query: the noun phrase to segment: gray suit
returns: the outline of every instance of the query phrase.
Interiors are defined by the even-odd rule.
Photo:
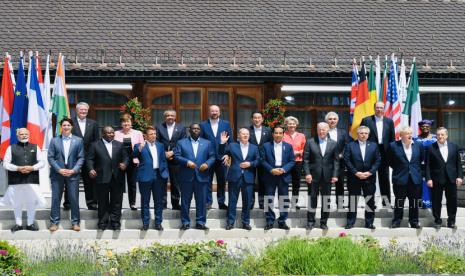
[[[53,138],[49,145],[48,154],[48,161],[51,167],[51,174],[50,172],[52,191],[52,202],[50,220],[52,224],[58,224],[60,221],[60,204],[65,184],[66,187],[71,206],[71,221],[73,225],[79,225],[80,221],[79,208],[79,187],[80,171],[84,161],[84,146],[82,138],[72,135],[71,138],[67,162],[65,164],[65,155],[62,136]],[[62,176],[59,172],[60,169],[71,169],[75,171],[75,173],[68,177]]]
[[[303,167],[306,175],[312,175],[312,182],[309,186],[308,193],[310,197],[310,207],[307,218],[309,224],[315,224],[315,210],[317,206],[318,194],[321,193],[322,197],[322,203],[330,201],[325,201],[325,197],[330,197],[331,193],[331,177],[338,177],[339,173],[339,151],[336,142],[328,138],[327,139],[326,149],[323,156],[321,151],[318,137],[314,137],[314,138],[307,140],[304,150],[303,162]],[[325,225],[329,216],[329,206],[324,206],[322,204],[321,215],[321,224]]]

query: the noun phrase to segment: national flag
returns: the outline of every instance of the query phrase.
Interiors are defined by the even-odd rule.
[[[376,104],[377,100],[377,94],[376,87],[375,74],[372,61],[370,61],[370,69],[368,81],[368,92],[369,90],[370,101],[373,107]]]
[[[415,59],[413,59],[412,66],[409,77],[407,88],[407,97],[405,105],[402,113],[410,116],[410,125],[413,130],[413,137],[417,137],[420,133],[419,129],[418,124],[422,119],[421,106],[419,90],[418,76]]]
[[[10,143],[11,130],[10,129],[10,117],[12,113],[13,109],[14,93],[14,83],[11,77],[13,73],[9,55],[7,53],[4,59],[4,65],[2,77],[2,81],[0,99],[0,107],[1,129],[0,159],[3,160],[6,151]]]
[[[356,66],[355,59],[352,68],[352,82],[350,100],[350,124],[352,124],[353,116],[355,108],[356,103],[356,99],[358,88],[358,70]]]
[[[24,63],[23,58],[22,52],[21,51],[20,62],[18,68],[18,70],[14,95],[13,111],[11,117],[11,129],[10,144],[16,144],[18,141],[16,135],[16,130],[19,128],[25,128],[27,124],[28,104],[27,92],[26,81],[26,77],[24,72],[23,63]]]
[[[27,124],[27,128],[30,132],[30,136],[29,141],[34,144],[38,145],[39,148],[42,148],[44,143],[44,135],[47,125],[47,118],[40,87],[37,74],[36,67],[36,60],[33,56],[31,59],[31,71],[29,72],[30,78],[28,97],[29,97]]]
[[[375,85],[376,87],[377,99],[379,101],[383,99],[379,97],[381,89],[381,74],[380,69],[381,71],[380,59],[378,55],[377,58],[375,61]]]
[[[388,77],[388,66],[387,55],[385,58],[383,75],[383,79],[381,84],[381,88],[379,96],[379,100],[386,104],[387,98]]]
[[[51,111],[55,114],[56,118],[56,135],[58,135],[62,132],[59,126],[59,122],[64,118],[70,118],[70,112],[69,108],[67,92],[65,82],[65,70],[64,57],[60,53],[57,61],[57,65],[56,74],[53,91],[52,102],[52,107]]]
[[[401,110],[399,101],[398,90],[397,70],[396,61],[393,55],[391,61],[388,84],[387,92],[387,96],[385,108],[385,116],[391,118],[394,123],[395,133],[395,137],[397,141],[400,137],[400,120]]]
[[[401,63],[399,79],[399,99],[401,110],[404,110],[404,107],[407,96],[407,86],[406,71],[406,67],[403,59],[402,58]],[[401,120],[400,124],[401,128],[404,126],[409,126],[409,116],[404,114],[401,114]]]
[[[42,95],[42,99],[44,103],[44,107],[45,105],[45,96],[43,92],[44,92],[44,81],[42,73],[42,71],[40,63],[40,57],[37,51],[36,52],[36,58],[35,56],[36,62],[36,66],[37,76],[40,88],[41,93]]]
[[[366,77],[365,63],[363,61],[361,71],[359,75],[359,80],[357,93],[356,98],[356,102],[353,119],[351,127],[351,134],[354,139],[358,138],[357,137],[357,129],[360,125],[363,118],[374,114],[374,107],[371,102],[369,95],[367,82]]]
[[[47,118],[47,127],[45,132],[44,139],[43,149],[48,149],[49,144],[53,137],[52,119],[51,104],[51,96],[50,91],[51,93],[50,76],[50,57],[51,56],[47,55],[46,67],[45,72],[44,87],[42,95],[43,99],[44,107],[46,112]]]

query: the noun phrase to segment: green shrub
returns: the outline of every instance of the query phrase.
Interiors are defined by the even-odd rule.
[[[345,236],[340,238],[323,238],[312,240],[297,238],[279,241],[277,244],[267,247],[261,256],[256,260],[252,257],[247,258],[244,262],[244,267],[250,274],[275,274],[284,275],[289,274],[298,275],[321,274],[372,274],[377,273],[376,266],[381,260],[381,250],[377,243],[372,239],[365,239],[359,242],[355,242]]]
[[[427,272],[438,274],[461,274],[465,273],[465,259],[459,256],[449,254],[445,251],[440,249],[435,246],[432,246],[426,250],[426,251],[419,255],[419,262],[425,267],[431,270]]]
[[[11,245],[6,241],[0,241],[0,275],[9,275],[22,274],[24,269],[24,262],[25,258],[23,253],[19,249],[12,245]]]

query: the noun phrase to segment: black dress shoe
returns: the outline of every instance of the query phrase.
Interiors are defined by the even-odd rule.
[[[423,227],[418,223],[412,223],[410,224],[411,228],[417,229],[421,229]]]
[[[206,225],[200,224],[197,223],[195,227],[196,229],[201,230],[209,230],[209,229]]]
[[[327,224],[325,223],[321,224],[320,223],[320,228],[323,230],[327,230],[328,228]]]
[[[453,229],[457,229],[457,225],[454,223],[449,223],[448,222],[447,227]]]
[[[442,224],[435,223],[433,226],[435,229],[439,230],[441,228]]]
[[[352,229],[354,226],[354,224],[347,224],[345,227],[345,229]]]
[[[130,205],[130,209],[134,211],[138,210],[136,209],[138,208],[134,206],[136,205]]]
[[[306,228],[306,230],[312,230],[314,228],[315,224],[313,223],[307,223]]]
[[[273,229],[273,224],[266,224],[265,229],[264,227],[265,232],[267,230]]]
[[[228,206],[226,204],[222,203],[223,204],[219,204],[219,209],[223,210],[227,210],[228,208]]]
[[[372,229],[373,230],[377,228],[372,224],[367,224],[369,225],[365,225],[365,228]]]
[[[279,229],[288,230],[290,230],[290,228],[284,221],[283,223],[279,223],[278,225]]]
[[[400,223],[392,223],[391,226],[392,229],[397,228],[401,227],[400,226]]]
[[[111,226],[111,229],[114,231],[120,231],[121,229],[121,225],[119,224],[115,224]]]
[[[177,205],[174,205],[172,208],[172,210],[181,210],[181,206]]]
[[[26,230],[33,231],[37,231],[39,230],[38,226],[34,223],[30,225],[27,225]]]
[[[99,230],[103,231],[107,229],[107,225],[98,225],[98,230]]]
[[[190,225],[188,224],[183,224],[180,228],[181,231],[184,231],[189,229],[190,227]]]
[[[259,209],[264,209],[264,205],[262,204],[260,204],[259,207]]]
[[[249,231],[253,228],[248,224],[243,224],[242,227],[242,229],[249,230]]]
[[[141,230],[143,231],[147,231],[149,229],[149,225],[147,224],[146,224],[142,226]]]
[[[98,206],[95,204],[91,205],[88,205],[88,210],[98,210]]]
[[[11,228],[11,232],[13,233],[17,231],[23,230],[23,227],[20,225],[16,224]]]
[[[164,229],[161,224],[155,224],[154,229],[158,231],[163,231]]]
[[[232,224],[228,224],[225,229],[228,230],[230,230],[234,228],[234,225]]]

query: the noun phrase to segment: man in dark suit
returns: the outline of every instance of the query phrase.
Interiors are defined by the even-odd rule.
[[[177,141],[186,137],[186,130],[184,126],[177,123],[176,120],[176,110],[166,110],[164,113],[165,122],[160,124],[156,127],[157,141],[163,144],[165,152],[166,158],[168,161],[171,201],[172,210],[180,210],[180,189],[179,184],[177,180],[177,174],[179,170],[179,165],[174,158],[174,153],[173,151],[176,145]],[[165,191],[163,202],[164,207],[166,208],[167,202],[167,192]]]
[[[390,206],[391,198],[391,194],[389,176],[389,167],[387,157],[388,149],[391,143],[395,141],[395,132],[393,120],[384,116],[384,102],[377,102],[375,105],[375,115],[367,117],[362,120],[361,125],[366,126],[370,129],[370,134],[368,140],[377,144],[381,155],[381,164],[378,169],[378,173],[380,193],[383,198],[383,206]]]
[[[441,127],[437,129],[437,142],[433,143],[428,149],[426,165],[426,176],[427,184],[432,190],[432,209],[435,222],[435,228],[439,229],[442,225],[441,214],[443,193],[445,192],[448,217],[447,223],[447,227],[455,229],[456,227],[457,197],[457,187],[462,185],[463,172],[459,153],[459,149],[457,145],[448,141],[448,132],[446,128]]]
[[[218,151],[221,140],[221,133],[226,132],[229,136],[228,144],[232,142],[232,130],[229,121],[220,119],[220,108],[216,105],[211,105],[209,108],[209,119],[200,124],[201,132],[201,137],[211,142],[215,152],[216,160],[214,164],[210,168],[210,183],[208,187],[207,200],[207,208],[211,208],[213,200],[212,195],[212,187],[213,175],[216,174],[217,188],[217,197],[219,209],[227,210],[227,206],[225,203],[225,193],[226,179],[225,181],[226,167],[222,161],[222,156],[219,155]]]
[[[347,223],[345,228],[349,229],[353,228],[355,223],[358,205],[358,200],[363,190],[363,195],[365,199],[365,227],[371,229],[375,229],[374,223],[374,214],[376,183],[375,174],[381,162],[378,146],[374,143],[370,141],[367,141],[370,130],[365,126],[360,126],[357,130],[358,140],[347,144],[344,151],[344,161],[348,171],[348,183],[347,183],[349,194],[349,210],[347,214]]]
[[[276,126],[273,130],[273,141],[265,143],[260,151],[260,156],[265,173],[263,179],[265,183],[265,197],[264,202],[266,213],[266,223],[265,230],[269,230],[273,228],[275,217],[273,206],[276,191],[277,189],[280,214],[278,221],[278,225],[280,229],[288,230],[290,229],[286,222],[288,215],[289,201],[289,183],[293,180],[290,172],[295,164],[295,157],[292,145],[283,141],[284,133],[284,128],[280,126]]]
[[[337,142],[337,147],[339,154],[339,171],[338,180],[335,185],[336,187],[336,200],[338,209],[343,208],[344,200],[344,183],[345,169],[344,162],[343,153],[345,146],[349,143],[351,139],[346,130],[337,127],[339,119],[339,117],[337,113],[331,111],[326,114],[325,119],[329,126],[329,130],[328,137],[336,142]]]
[[[272,134],[271,129],[263,125],[263,114],[258,111],[254,111],[251,116],[252,124],[249,128],[250,137],[249,142],[260,147],[258,148],[261,149],[265,143],[272,141]],[[265,185],[263,180],[264,170],[262,166],[256,166],[257,178],[257,184],[256,189],[258,192],[258,198],[259,208],[263,210],[263,204],[265,192]],[[251,204],[251,208],[253,208],[255,201],[255,193],[253,193],[252,203]]]
[[[60,204],[64,188],[66,186],[68,197],[70,202],[72,230],[80,231],[79,193],[79,173],[84,162],[84,145],[82,139],[73,135],[72,136],[73,121],[68,118],[64,118],[59,122],[61,127],[61,135],[53,138],[50,143],[48,151],[48,161],[51,167],[50,173],[52,193],[50,221],[49,231],[53,232],[57,231],[60,220]]]
[[[91,144],[99,139],[98,126],[96,121],[87,118],[89,107],[88,103],[81,102],[76,105],[76,109],[77,117],[72,118],[73,124],[72,134],[83,139],[84,145],[84,154],[87,155]],[[89,210],[97,210],[97,193],[94,179],[90,178],[89,173],[85,165],[81,171],[81,176],[83,181],[86,201],[87,206]],[[69,208],[68,199],[65,192],[65,198],[64,205],[65,209]]]
[[[180,166],[178,177],[181,189],[181,219],[182,225],[180,229],[184,231],[190,228],[189,210],[193,193],[195,197],[196,209],[196,229],[204,230],[208,230],[206,223],[206,211],[207,189],[210,179],[209,169],[213,166],[216,160],[216,156],[213,144],[209,141],[200,137],[201,133],[201,129],[199,124],[195,123],[189,127],[190,137],[179,140],[175,148],[174,153],[175,159],[179,162]]]
[[[120,230],[121,226],[121,216],[124,182],[124,176],[123,172],[126,168],[129,162],[129,157],[121,142],[114,140],[115,130],[110,126],[105,126],[102,131],[102,138],[92,143],[87,153],[86,159],[86,163],[90,178],[95,179],[97,186],[96,190],[98,198],[98,230],[104,230],[108,227],[113,230]]]
[[[392,142],[388,150],[388,161],[393,170],[392,175],[393,188],[395,197],[394,216],[392,223],[391,228],[396,228],[400,227],[403,213],[405,198],[408,197],[409,201],[409,218],[410,226],[417,229],[421,228],[418,218],[418,208],[421,198],[422,179],[421,168],[421,164],[424,158],[424,152],[421,143],[412,141],[412,128],[405,126],[400,131],[401,140]]]
[[[231,143],[226,149],[226,144],[229,138],[225,131],[221,135],[221,144],[219,149],[220,155],[227,154],[223,157],[226,164],[231,159],[231,164],[229,168],[227,177],[228,183],[229,202],[227,216],[227,223],[226,230],[230,230],[234,228],[234,224],[236,219],[236,207],[240,191],[242,195],[242,229],[251,230],[250,221],[250,208],[252,200],[252,196],[256,174],[255,168],[260,164],[259,147],[250,143],[249,142],[249,130],[246,128],[240,128],[239,133],[238,142]]]
[[[139,159],[139,164],[136,171],[136,179],[139,184],[139,189],[141,197],[141,217],[143,225],[141,230],[145,231],[149,229],[150,216],[149,209],[151,196],[153,193],[155,220],[154,230],[163,231],[162,222],[164,188],[169,175],[167,162],[163,145],[155,140],[157,135],[155,128],[149,125],[144,131],[145,140],[143,143],[134,145],[133,157]]]
[[[323,121],[317,124],[317,132],[318,136],[307,140],[304,151],[303,165],[305,173],[305,179],[309,186],[308,191],[310,199],[309,203],[310,207],[307,216],[307,229],[310,230],[315,226],[315,214],[317,206],[318,196],[320,193],[322,198],[321,211],[320,228],[324,230],[328,229],[327,222],[330,213],[331,191],[331,185],[333,185],[338,181],[339,169],[339,154],[336,142],[328,138],[329,125]]]

